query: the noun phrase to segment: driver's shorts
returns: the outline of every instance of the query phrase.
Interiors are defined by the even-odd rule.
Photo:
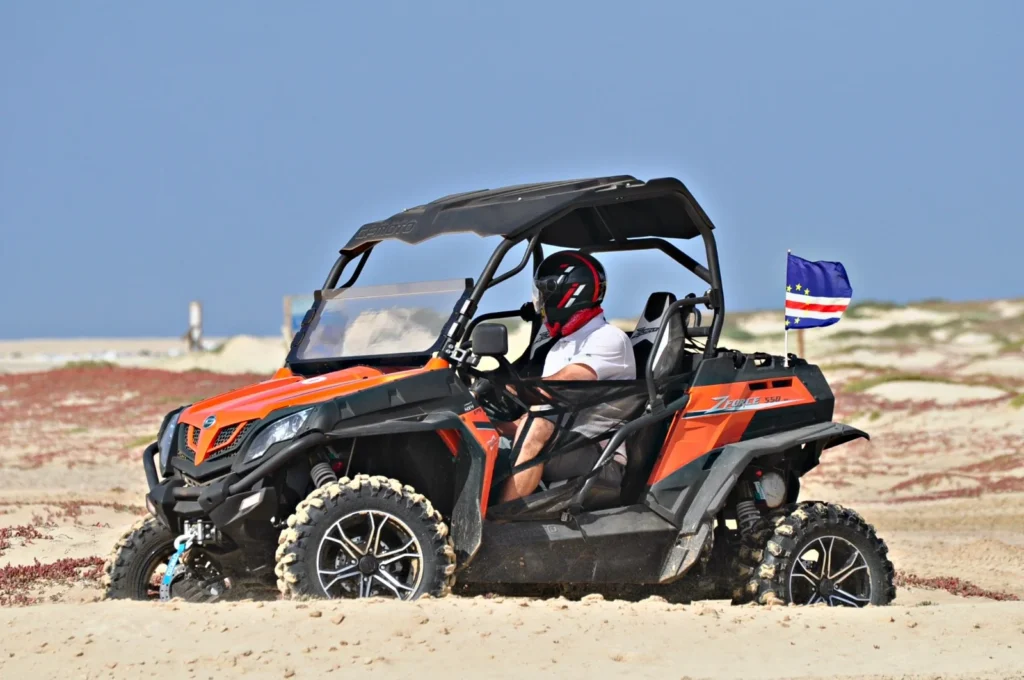
[[[603,447],[596,444],[588,444],[548,460],[543,467],[542,480],[547,484],[570,479],[584,475],[590,472],[600,457]],[[618,488],[621,484],[624,466],[618,461],[616,457],[602,468],[596,477],[596,481]]]
[[[590,472],[600,457],[603,447],[595,443],[591,443],[549,459],[543,464],[542,481],[546,484],[567,480],[584,475]],[[617,453],[611,462],[605,465],[596,477],[596,481],[616,487],[620,487],[624,471],[624,463],[621,459],[621,454]],[[504,460],[509,470],[515,465],[511,458],[512,440],[503,436],[499,438],[500,459]]]

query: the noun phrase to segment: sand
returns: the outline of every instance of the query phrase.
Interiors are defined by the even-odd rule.
[[[479,675],[490,678],[517,678],[539,675],[566,678],[626,677],[641,678],[827,678],[850,677],[895,678],[906,676],[937,678],[976,677],[1006,678],[1024,672],[1024,604],[960,602],[899,609],[868,609],[856,611],[734,608],[718,603],[675,606],[656,601],[637,603],[454,599],[407,604],[379,601],[311,604],[302,609],[291,603],[200,605],[118,603],[38,606],[31,616],[18,616],[18,610],[0,610],[0,674],[9,677],[205,678],[210,677],[294,678],[351,677],[437,678]]]
[[[228,340],[218,347],[216,351],[187,353],[179,357],[156,361],[146,365],[170,371],[207,370],[230,374],[249,373],[272,373],[283,365],[289,348],[281,338],[263,338],[251,336],[237,336]]]
[[[923,350],[910,353],[899,353],[894,351],[857,349],[851,352],[836,351],[830,354],[836,362],[857,364],[877,368],[889,368],[907,371],[927,370],[939,367],[949,360],[948,354],[934,350]]]
[[[986,375],[998,379],[1012,378],[1024,380],[1024,353],[1010,353],[1003,355],[972,362],[960,369],[959,372],[968,375]]]
[[[898,402],[910,400],[919,401],[933,401],[937,404],[944,405],[965,401],[995,399],[1006,396],[1006,392],[998,388],[980,385],[968,385],[938,382],[905,380],[882,383],[865,391],[869,394],[890,401]]]

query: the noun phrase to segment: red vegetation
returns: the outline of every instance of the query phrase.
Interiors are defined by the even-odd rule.
[[[0,606],[26,605],[35,603],[39,600],[25,593],[29,588],[58,584],[69,584],[73,582],[89,581],[96,582],[101,578],[104,560],[98,556],[86,558],[64,558],[52,563],[40,563],[37,559],[33,565],[9,565],[0,569]]]
[[[1010,477],[992,481],[984,480],[978,485],[974,487],[948,490],[927,494],[890,499],[885,502],[896,504],[906,502],[938,500],[960,498],[974,498],[984,494],[1001,493],[1024,492],[1024,478]]]
[[[34,540],[51,540],[52,536],[41,534],[34,526],[28,525],[19,525],[21,526],[5,527],[0,528],[0,556],[11,546],[9,539],[14,538],[21,538],[25,543],[30,543]]]
[[[67,368],[35,373],[0,375],[6,407],[0,410],[0,447],[30,444],[35,450],[14,464],[20,468],[37,468],[57,460],[63,460],[69,468],[85,464],[92,464],[103,458],[127,459],[140,454],[126,446],[131,437],[110,436],[110,431],[127,430],[141,423],[150,423],[154,434],[166,412],[179,405],[189,403],[266,379],[263,375],[229,375],[200,371],[177,372],[112,366],[88,366]],[[72,445],[68,434],[77,434]]]
[[[6,506],[23,507],[31,505],[44,507],[46,511],[46,517],[34,513],[33,520],[36,525],[48,528],[56,527],[58,520],[70,520],[75,524],[80,524],[80,519],[85,513],[85,509],[98,507],[110,509],[116,512],[120,512],[138,516],[146,513],[144,506],[130,505],[117,502],[101,501],[75,500],[41,502],[11,501],[0,501],[0,507]]]
[[[961,597],[979,597],[1002,601],[1019,601],[1018,597],[1011,593],[998,592],[985,590],[967,581],[952,577],[945,577],[927,578],[904,572],[897,572],[895,580],[898,587],[915,587],[942,590]]]

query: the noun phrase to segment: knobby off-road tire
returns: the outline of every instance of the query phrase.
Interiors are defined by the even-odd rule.
[[[889,558],[887,546],[857,512],[838,505],[812,501],[794,505],[768,516],[751,534],[741,550],[739,558],[739,577],[743,591],[734,593],[734,603],[755,602],[759,604],[809,604],[817,602],[838,606],[888,605],[895,597],[894,568]],[[808,569],[798,563],[798,556],[810,554],[811,549],[823,556],[834,556],[836,564],[817,564]],[[858,582],[862,586],[857,593],[848,593]],[[827,581],[823,592],[836,595],[822,595],[821,581]],[[853,558],[854,550],[861,555]]]
[[[401,599],[415,599],[425,594],[441,598],[449,593],[455,581],[455,551],[448,529],[441,516],[426,497],[396,480],[381,476],[357,475],[354,479],[345,478],[317,489],[298,505],[280,536],[276,557],[276,572],[279,592],[288,597],[363,597],[371,595],[395,596],[396,589]],[[415,548],[418,558],[405,558],[403,569],[418,569],[418,575],[400,583],[406,590],[396,587],[400,580],[382,573],[384,563],[391,555],[412,553]],[[380,557],[378,571],[346,577],[343,582],[332,582],[345,575],[369,553]],[[337,559],[331,564],[324,563],[321,550],[334,550]],[[373,527],[382,527],[377,534],[377,545],[373,545]],[[344,533],[345,523],[355,523],[356,528]],[[356,584],[354,593],[344,590],[351,584]],[[369,529],[356,535],[360,525]],[[370,571],[374,561],[370,560],[365,570]],[[399,543],[403,543],[408,549],[402,552]],[[363,590],[363,582],[368,582],[367,590]],[[348,542],[343,548],[341,538]]]
[[[154,585],[151,580],[157,569],[167,562],[174,550],[175,535],[155,518],[149,517],[138,520],[122,535],[105,562],[103,580],[105,599],[159,600],[159,583]],[[179,578],[172,584],[171,597],[193,602],[205,601],[212,598],[198,580],[190,577],[187,572],[185,576]]]

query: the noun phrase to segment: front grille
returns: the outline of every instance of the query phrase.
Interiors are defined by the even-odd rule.
[[[190,442],[189,432],[190,426],[186,424],[179,424],[177,435],[178,444],[177,448],[179,455],[190,462],[194,462],[195,456],[194,448]]]
[[[213,449],[208,459],[216,459],[233,454],[239,450],[244,442],[246,435],[257,421],[248,421],[238,425],[233,425],[223,429],[218,435],[215,441]],[[223,442],[227,442],[234,433],[235,429],[239,429],[237,434],[231,444],[217,450],[217,446],[223,446]],[[223,434],[228,430],[231,430],[227,435]]]
[[[248,421],[243,423],[230,425],[223,428],[218,432],[211,447],[206,460],[219,459],[233,454],[239,450],[244,442],[246,435],[257,421]],[[179,455],[186,460],[194,463],[197,451],[200,432],[200,428],[186,424],[179,424],[177,434]]]
[[[239,425],[235,424],[221,429],[216,438],[212,447],[215,448],[222,446],[228,442]]]

